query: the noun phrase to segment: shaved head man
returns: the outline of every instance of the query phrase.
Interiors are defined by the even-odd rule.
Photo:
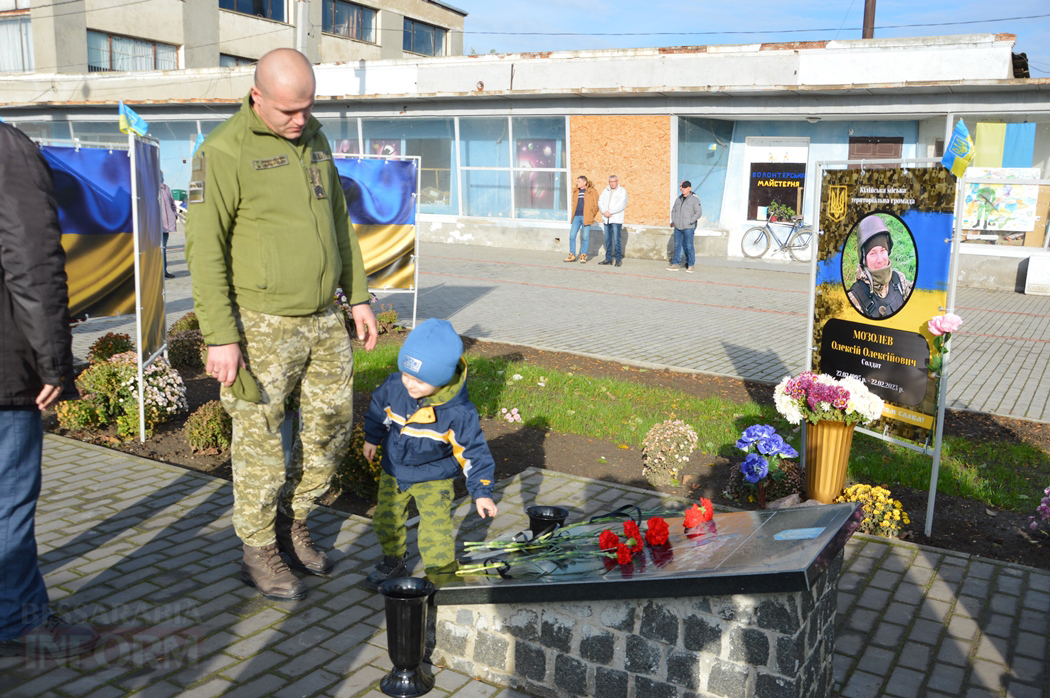
[[[310,117],[315,100],[314,94],[316,83],[311,65],[304,55],[292,49],[277,49],[266,54],[256,65],[254,86],[249,90],[255,112],[272,131],[288,140],[298,140]]]
[[[270,599],[291,600],[302,598],[307,590],[284,561],[309,574],[328,575],[334,564],[313,542],[305,521],[317,499],[327,491],[332,474],[348,448],[352,415],[353,358],[343,312],[333,301],[337,287],[349,297],[355,328],[367,351],[375,347],[377,333],[359,243],[348,218],[346,202],[327,139],[313,116],[315,82],[312,66],[304,54],[281,48],[263,56],[257,64],[254,84],[238,112],[212,132],[194,159],[188,199],[186,254],[193,282],[194,307],[208,348],[206,369],[222,386],[219,397],[233,420],[234,529],[245,545],[240,579]],[[285,418],[285,400],[300,385],[301,431],[286,469],[280,426]]]

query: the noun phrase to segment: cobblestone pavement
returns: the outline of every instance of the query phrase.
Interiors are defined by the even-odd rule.
[[[561,262],[561,254],[479,246],[423,243],[420,250],[417,320],[436,317],[450,320],[462,335],[643,365],[705,372],[762,381],[777,381],[804,368],[809,285],[808,265],[792,262],[776,263],[738,262],[699,257],[694,274],[666,271],[666,261],[625,259],[621,268]],[[1050,422],[1050,297],[962,288],[957,295],[957,312],[965,318],[964,328],[954,336],[948,399],[948,407]],[[169,250],[169,269],[178,277],[166,283],[168,324],[192,309],[190,282],[183,258],[183,236],[172,234]],[[134,319],[99,320],[75,330],[74,352],[84,358],[93,339],[107,331],[134,333]],[[381,294],[382,303],[394,306],[402,318],[412,318],[411,294]]]
[[[237,580],[240,546],[231,528],[232,489],[228,481],[50,435],[45,438],[44,482],[37,520],[41,564],[54,604],[72,618],[93,622],[105,635],[94,654],[62,664],[29,662],[16,658],[0,658],[0,694],[10,697],[209,696],[381,696],[376,683],[388,671],[382,598],[356,586],[381,552],[367,521],[322,507],[310,519],[320,543],[334,548],[337,567],[332,577],[306,577],[308,597],[296,603],[267,602]],[[1047,638],[1050,633],[1050,575],[1042,571],[856,534],[848,545],[839,594],[838,640],[833,668],[840,696],[1049,696]],[[529,470],[498,485],[499,518],[480,521],[467,500],[457,505],[458,539],[482,539],[528,527],[524,507],[537,503],[567,506],[573,520],[629,502],[648,508],[660,503],[652,492],[545,471]],[[512,698],[526,694],[437,668],[435,698]]]

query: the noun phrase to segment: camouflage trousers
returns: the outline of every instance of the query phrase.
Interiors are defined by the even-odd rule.
[[[377,504],[373,517],[373,529],[386,556],[399,557],[407,553],[407,510],[410,500],[414,499],[420,518],[418,529],[418,547],[425,571],[429,572],[449,565],[455,561],[453,524],[451,513],[453,498],[453,478],[412,484],[406,491],[401,491],[394,477],[383,472],[380,479]]]
[[[319,497],[329,489],[331,477],[346,452],[351,434],[353,362],[351,346],[341,310],[334,306],[315,314],[301,317],[274,316],[244,309],[237,310],[237,320],[242,338],[240,345],[246,365],[258,385],[262,400],[256,404],[236,398],[227,387],[220,390],[221,401],[234,420],[231,452],[234,486],[233,528],[244,543],[253,546],[267,545],[275,541],[274,525],[277,509],[297,519],[305,519]],[[281,430],[285,415],[285,401],[298,387],[300,396],[300,430],[292,450],[292,457],[286,468]]]

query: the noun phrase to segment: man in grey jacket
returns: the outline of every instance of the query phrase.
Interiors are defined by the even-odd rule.
[[[666,269],[670,271],[678,271],[681,265],[683,248],[685,252],[686,272],[693,273],[695,263],[694,236],[696,224],[702,214],[702,208],[698,197],[691,193],[691,181],[685,180],[680,185],[681,195],[675,199],[671,214],[671,225],[673,229],[674,243],[674,251],[671,265]]]

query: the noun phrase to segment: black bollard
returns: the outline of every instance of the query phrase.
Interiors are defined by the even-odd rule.
[[[535,538],[547,532],[555,530],[563,525],[569,513],[565,508],[552,506],[534,506],[526,508],[526,512],[529,517],[530,523],[530,528]]]
[[[407,577],[389,579],[381,583],[379,589],[385,598],[388,651],[393,667],[390,673],[380,681],[380,689],[387,695],[399,698],[410,698],[428,693],[434,687],[434,677],[424,672],[421,667],[425,651],[425,637],[428,602],[436,587],[426,579]]]

